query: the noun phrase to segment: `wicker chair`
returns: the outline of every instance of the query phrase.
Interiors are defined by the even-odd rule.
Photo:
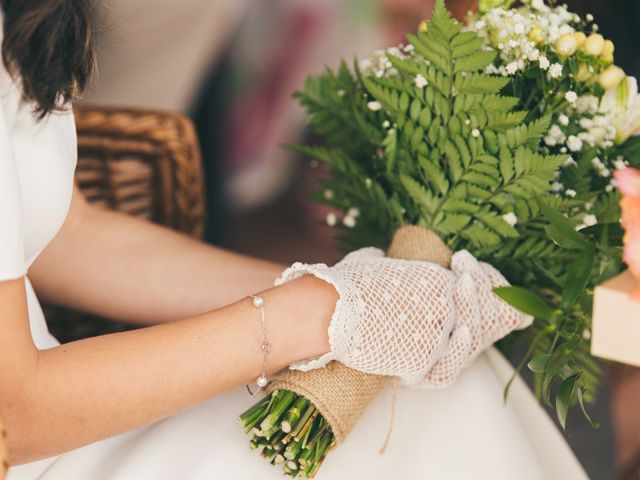
[[[84,107],[75,111],[78,139],[78,159],[76,181],[88,200],[93,204],[150,220],[201,239],[204,223],[204,207],[200,152],[194,128],[190,119],[173,113]],[[53,334],[65,341],[127,328],[124,324],[116,325],[86,314],[48,305],[46,311],[48,323]]]

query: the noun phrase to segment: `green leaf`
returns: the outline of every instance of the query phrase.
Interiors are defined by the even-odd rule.
[[[623,244],[624,230],[619,222],[613,222],[609,223],[597,224],[583,229],[579,232],[590,236],[595,240],[607,247],[621,247]]]
[[[582,412],[584,416],[593,428],[599,428],[599,423],[592,420],[586,409],[584,402],[584,392],[582,387],[578,387],[577,390],[577,398]]]
[[[535,373],[543,373],[546,371],[548,363],[552,356],[551,354],[541,354],[534,357],[527,365],[530,370]]]
[[[587,251],[579,256],[571,265],[566,275],[565,284],[562,295],[562,307],[566,309],[574,305],[575,303],[584,292],[590,279],[596,257],[594,251]]]
[[[493,291],[502,299],[519,310],[536,318],[551,321],[555,314],[554,310],[535,294],[524,288],[515,286],[503,287],[494,288]]]
[[[555,242],[562,246],[566,245],[584,251],[592,248],[582,235],[575,230],[575,228],[571,222],[551,207],[538,196],[537,200],[544,217],[549,221],[550,227],[547,232]]]
[[[576,383],[580,377],[580,373],[577,373],[567,378],[560,384],[556,397],[556,412],[558,420],[564,431],[566,428],[566,421],[568,410],[576,394]]]

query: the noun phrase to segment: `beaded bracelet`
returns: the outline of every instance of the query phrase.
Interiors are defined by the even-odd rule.
[[[271,349],[271,345],[268,340],[266,326],[266,322],[264,306],[264,300],[262,297],[255,295],[250,295],[253,305],[260,310],[261,316],[261,348],[263,353],[262,372],[256,381],[258,387],[256,391],[252,392],[248,384],[246,387],[248,391],[251,395],[254,395],[261,391],[268,383],[266,376],[267,359]]]

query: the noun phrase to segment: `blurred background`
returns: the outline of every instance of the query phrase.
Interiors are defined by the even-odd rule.
[[[101,3],[98,48],[98,74],[83,100],[85,104],[183,112],[195,122],[203,155],[207,201],[206,240],[243,253],[286,263],[295,261],[332,262],[340,257],[339,247],[325,221],[328,210],[311,202],[310,195],[324,174],[322,168],[284,150],[280,144],[300,142],[306,134],[304,113],[291,97],[309,74],[337,65],[339,58],[365,57],[375,49],[396,45],[430,13],[434,0],[184,0],[107,0]],[[592,415],[602,426],[595,431],[577,415],[569,419],[569,440],[592,479],[639,479],[640,472],[640,370],[606,363],[607,385]],[[636,0],[572,0],[564,3],[581,15],[593,13],[603,34],[616,44],[616,63],[633,76],[640,74],[640,2]],[[475,0],[447,0],[448,7],[460,18],[475,5]]]

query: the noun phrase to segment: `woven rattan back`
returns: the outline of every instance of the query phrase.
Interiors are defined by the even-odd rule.
[[[180,115],[169,113],[127,110],[83,108],[76,111],[76,121],[78,136],[78,161],[76,180],[80,188],[91,203],[137,216],[144,217],[199,238],[203,229],[204,211],[200,157],[195,131],[190,120]]]
[[[193,124],[186,117],[173,113],[95,108],[84,108],[75,111],[78,139],[78,161],[75,181],[90,203],[136,216],[146,218],[197,238],[202,236],[204,221],[204,204],[200,152]],[[45,304],[45,312],[50,331],[62,342],[127,329],[129,325],[119,324],[80,312]]]

